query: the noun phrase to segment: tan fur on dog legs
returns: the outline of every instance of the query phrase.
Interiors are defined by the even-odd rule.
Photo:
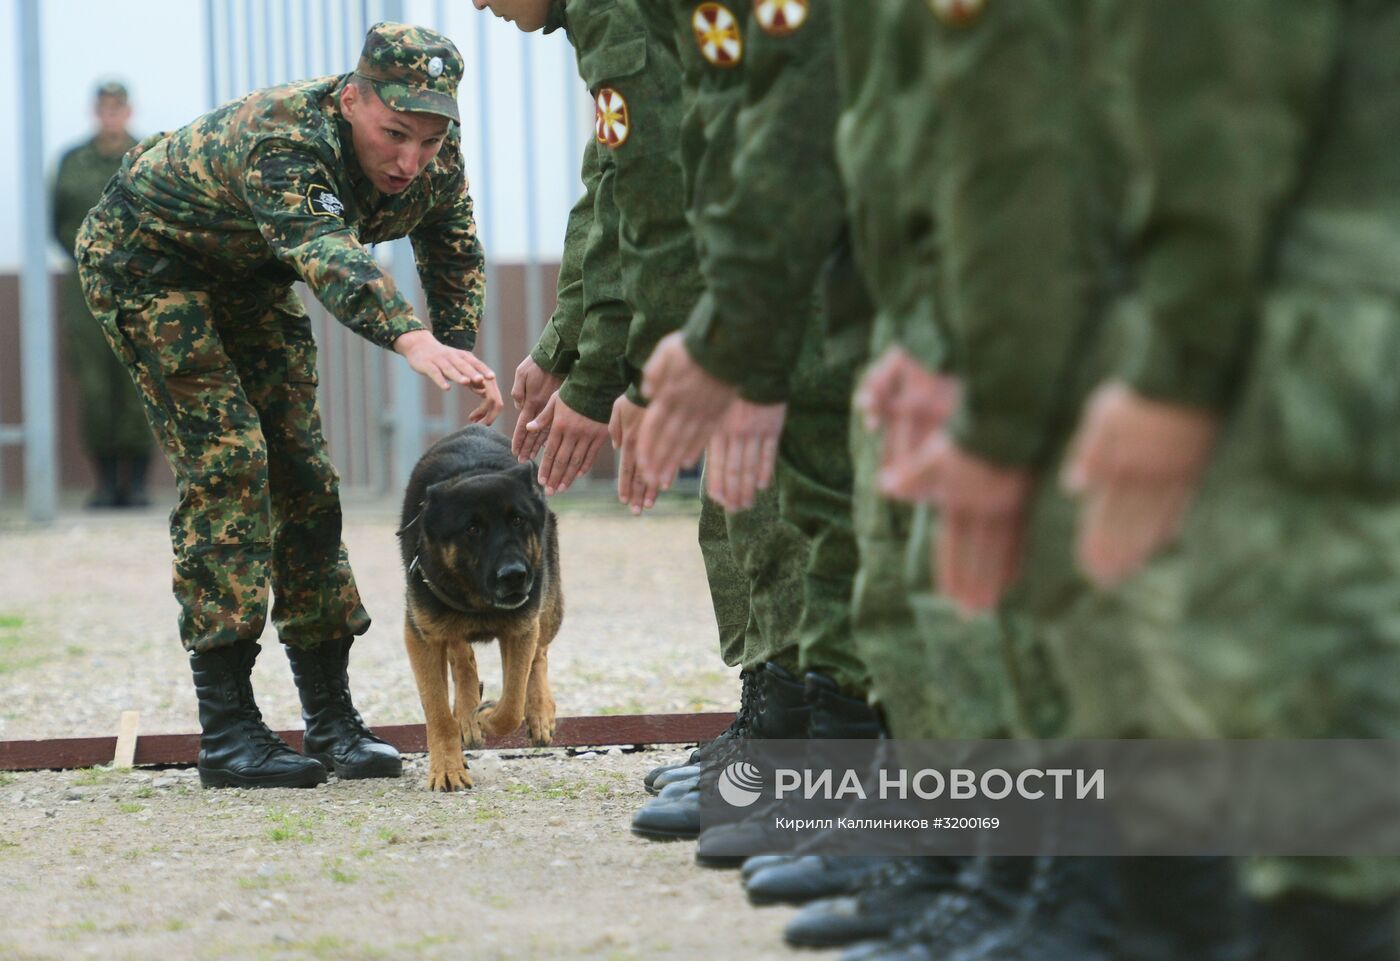
[[[548,746],[554,737],[556,708],[548,678],[548,647],[542,644],[537,650],[531,669],[527,689],[525,715],[527,730],[532,744],[536,746]]]
[[[424,710],[429,754],[428,786],[430,790],[453,791],[472,787],[472,779],[466,768],[461,745],[461,733],[449,701],[446,645],[430,643],[420,635],[409,619],[405,622],[405,644]]]
[[[463,747],[473,750],[484,747],[484,738],[477,714],[480,703],[481,689],[473,646],[468,641],[454,641],[449,644],[447,651],[452,673],[454,690],[454,713],[460,730]]]
[[[537,623],[530,623],[522,632],[512,635],[503,635],[498,639],[502,662],[502,695],[497,703],[481,710],[478,715],[484,731],[494,736],[506,736],[515,732],[524,719],[527,684],[536,653]]]

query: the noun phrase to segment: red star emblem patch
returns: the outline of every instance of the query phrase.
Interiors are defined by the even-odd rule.
[[[598,142],[612,149],[616,149],[626,142],[630,134],[630,117],[626,99],[616,90],[606,87],[599,90],[595,103],[595,135]]]
[[[743,44],[738,22],[734,14],[721,3],[707,2],[697,6],[692,17],[692,26],[695,38],[704,59],[712,65],[726,68],[735,66],[741,62],[743,54]]]
[[[754,13],[760,27],[766,33],[773,36],[783,36],[793,33],[803,25],[807,19],[810,11],[809,0],[761,0],[754,6]]]

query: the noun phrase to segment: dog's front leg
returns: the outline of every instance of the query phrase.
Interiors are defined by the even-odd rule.
[[[445,645],[427,641],[417,630],[410,619],[405,620],[405,643],[424,711],[429,755],[428,789],[438,791],[453,791],[472,787],[472,779],[466,768],[461,745],[461,735],[450,705],[448,690],[447,650]]]
[[[448,656],[452,671],[454,691],[454,712],[464,748],[473,750],[483,748],[484,739],[477,713],[480,702],[481,688],[473,646],[469,641],[453,641],[448,648]]]
[[[479,711],[479,718],[484,731],[494,736],[503,737],[513,734],[523,721],[525,713],[526,689],[536,652],[537,625],[531,624],[516,634],[503,635],[498,639],[501,654],[503,679],[501,696],[498,702]]]
[[[525,711],[526,728],[533,746],[546,746],[551,743],[556,727],[556,708],[548,677],[548,645],[538,645],[532,664],[527,687]]]

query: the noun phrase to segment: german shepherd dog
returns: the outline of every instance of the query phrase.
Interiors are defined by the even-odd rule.
[[[548,680],[547,651],[561,624],[563,612],[555,515],[548,509],[532,463],[517,464],[504,437],[485,427],[473,424],[439,441],[417,462],[406,489],[399,537],[406,578],[405,642],[425,714],[429,757],[429,790],[454,791],[472,786],[462,750],[482,747],[485,734],[509,736],[525,721],[532,745],[549,745],[555,730],[555,704]],[[473,644],[499,640],[504,688],[498,701],[482,703]],[[449,664],[456,698],[449,704]]]

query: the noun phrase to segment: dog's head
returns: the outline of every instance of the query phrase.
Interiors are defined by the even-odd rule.
[[[433,562],[433,567],[462,591],[464,600],[504,610],[519,608],[527,602],[543,567],[546,528],[549,512],[532,463],[525,463],[504,471],[451,478],[428,487],[423,513],[423,545]]]

